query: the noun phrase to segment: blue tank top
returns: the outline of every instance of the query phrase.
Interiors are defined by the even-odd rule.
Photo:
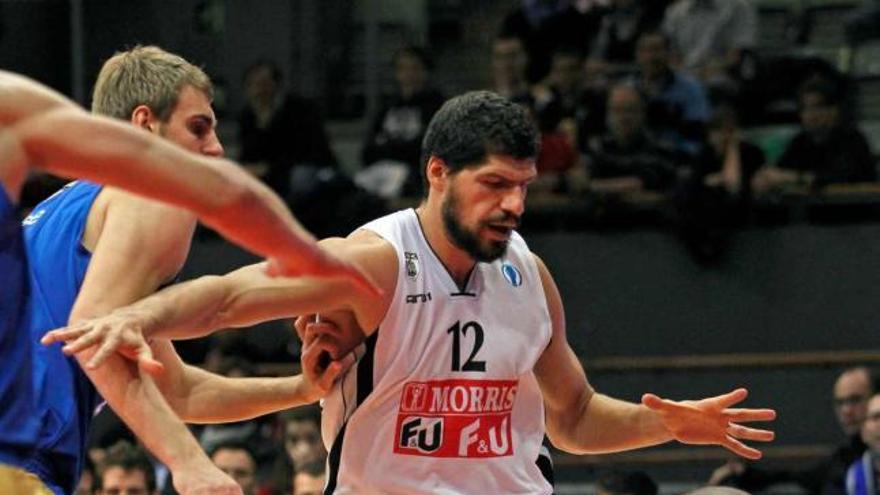
[[[101,398],[74,358],[65,356],[61,351],[61,343],[47,347],[39,344],[39,340],[47,331],[65,326],[84,279],[92,255],[81,244],[89,212],[102,187],[82,180],[69,184],[56,194],[38,205],[23,223],[25,247],[30,265],[30,295],[21,327],[30,337],[35,348],[33,368],[35,398],[42,425],[35,454],[23,468],[36,474],[52,489],[72,494],[81,472],[90,422]]]
[[[32,383],[32,361],[33,345],[29,336],[19,328],[28,294],[28,273],[21,227],[16,206],[9,198],[4,188],[0,185],[0,463],[18,465],[17,460],[29,457],[36,442],[40,424],[34,410],[34,397]]]

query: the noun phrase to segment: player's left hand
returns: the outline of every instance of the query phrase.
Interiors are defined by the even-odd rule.
[[[335,383],[356,361],[354,352],[348,352],[341,356],[337,355],[338,349],[335,343],[326,335],[316,335],[303,342],[300,360],[306,387],[304,394],[310,402],[314,402],[326,396],[330,391]]]
[[[652,394],[645,394],[642,398],[642,404],[656,412],[666,428],[674,439],[687,444],[720,445],[740,456],[750,459],[760,459],[762,455],[760,451],[745,444],[741,440],[768,442],[774,440],[774,433],[769,430],[750,428],[737,423],[775,420],[776,412],[772,409],[743,409],[730,407],[746,399],[748,393],[746,389],[740,388],[726,394],[695,401],[675,401],[664,399]]]

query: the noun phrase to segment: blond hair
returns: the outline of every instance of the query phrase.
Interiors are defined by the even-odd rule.
[[[137,106],[146,105],[162,121],[167,121],[177,102],[180,91],[186,86],[191,86],[203,92],[211,100],[213,96],[213,89],[209,78],[202,69],[188,62],[180,56],[170,53],[156,46],[144,46],[138,45],[128,50],[116,53],[104,63],[94,87],[92,101],[92,112],[127,120]]]

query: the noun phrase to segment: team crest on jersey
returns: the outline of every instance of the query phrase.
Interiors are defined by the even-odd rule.
[[[459,458],[482,458],[501,457],[513,455],[511,414],[518,387],[518,380],[474,380],[460,379],[405,383],[403,388],[397,419],[394,452],[398,454],[430,457]]]
[[[501,267],[501,270],[505,278],[512,286],[517,287],[521,286],[523,282],[522,276],[519,270],[512,264],[508,262],[504,262]]]
[[[420,264],[419,259],[417,253],[411,252],[405,252],[405,267],[407,276],[412,279],[416,278],[420,272]]]

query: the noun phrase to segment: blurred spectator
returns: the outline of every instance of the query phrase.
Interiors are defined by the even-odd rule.
[[[597,483],[597,495],[657,495],[658,491],[658,485],[647,474],[641,471],[631,471],[627,472],[613,471],[600,476]]]
[[[599,30],[591,50],[591,57],[612,64],[634,64],[636,43],[640,35],[645,32],[657,29],[662,21],[663,8],[668,2],[657,0],[646,2],[638,0],[613,0],[610,8],[604,13]]]
[[[241,149],[239,160],[249,169],[283,197],[288,197],[293,184],[296,190],[309,189],[314,170],[324,167],[336,167],[337,161],[330,147],[324,126],[324,122],[315,104],[310,100],[292,93],[284,93],[282,87],[282,75],[277,65],[267,61],[258,61],[247,69],[244,76],[244,90],[247,104],[239,116],[239,138]]]
[[[706,265],[720,260],[734,228],[745,224],[749,218],[752,204],[751,181],[755,173],[765,162],[764,154],[758,147],[744,140],[741,135],[736,110],[729,104],[720,104],[715,109],[709,125],[708,143],[697,158],[694,169],[688,178],[684,180],[676,198],[683,237],[695,260]]]
[[[322,462],[312,462],[299,467],[295,470],[293,482],[293,495],[322,495],[325,482],[325,464]]]
[[[568,0],[522,0],[520,6],[505,17],[500,28],[500,34],[506,37],[511,36],[521,39],[528,54],[527,76],[530,83],[536,83],[544,79],[550,68],[551,55],[558,47],[572,47],[584,53],[588,53],[592,41],[598,29],[602,10],[587,3]]]
[[[706,81],[715,81],[726,79],[729,74],[737,69],[742,62],[745,52],[755,47],[757,28],[757,10],[750,0],[681,0],[669,6],[663,21],[663,30],[670,39],[673,52],[681,58],[681,67]]]
[[[668,38],[659,31],[651,31],[643,34],[638,38],[636,54],[639,70],[635,79],[636,84],[643,94],[647,95],[647,125],[655,134],[658,139],[676,148],[691,154],[698,152],[705,133],[705,126],[710,114],[710,106],[704,87],[697,81],[684,73],[674,70],[670,64],[670,48]]]
[[[226,441],[216,445],[210,453],[210,457],[213,463],[225,473],[231,477],[241,486],[243,495],[255,495],[257,483],[256,478],[256,460],[255,456],[249,447],[244,442],[230,441]]]
[[[811,468],[796,471],[780,470],[762,470],[735,459],[716,469],[709,481],[713,485],[720,484],[733,486],[752,492],[762,490],[773,485],[783,483],[795,483],[801,487],[810,495],[842,495],[846,492],[844,482],[846,468],[861,457],[866,448],[865,444],[859,433],[867,415],[867,399],[876,392],[877,380],[866,367],[847,368],[838,377],[833,388],[833,405],[836,417],[846,440],[826,459]]]
[[[834,85],[822,79],[812,79],[803,85],[799,93],[800,115],[802,130],[794,136],[777,163],[777,167],[766,167],[756,174],[754,188],[759,192],[786,185],[821,186],[837,183],[851,183],[872,181],[876,180],[875,162],[865,136],[857,128],[848,125],[842,120],[840,98]]]
[[[120,442],[109,449],[103,462],[99,467],[95,495],[158,495],[153,467],[146,453],[141,449],[126,442]]]
[[[531,99],[529,84],[526,75],[526,67],[529,60],[519,37],[499,35],[493,40],[491,59],[491,68],[492,90],[504,97],[517,101],[525,101]]]
[[[81,475],[73,495],[93,495],[95,490],[96,476],[96,471],[95,466],[90,457],[86,456],[84,460],[84,463]]]
[[[375,118],[371,127],[362,152],[362,160],[365,167],[388,164],[399,169],[399,173],[392,175],[402,179],[402,190],[395,190],[401,186],[393,187],[382,196],[417,196],[421,194],[421,181],[420,160],[421,142],[428,123],[445,99],[441,93],[430,86],[430,72],[433,67],[432,61],[423,49],[412,46],[401,48],[394,56],[395,77],[397,92]],[[400,183],[400,179],[389,178],[382,180]],[[380,183],[377,188],[383,191],[386,186]]]
[[[751,495],[747,492],[739,489],[721,486],[709,486],[705,487],[702,487],[686,493],[685,495]]]
[[[862,456],[851,464],[846,473],[846,495],[877,495],[880,479],[880,394],[875,394],[868,400],[866,416],[861,428],[861,437],[866,445],[866,450]]]
[[[880,1],[875,0],[871,1],[866,1],[847,19],[846,26],[846,30],[848,41],[852,44],[858,44],[868,40],[875,40],[880,39]]]
[[[615,86],[609,91],[608,102],[608,133],[591,141],[587,151],[587,165],[591,189],[599,192],[624,193],[645,190],[665,190],[671,186],[676,176],[675,152],[651,138],[645,126],[645,104],[642,96],[633,85],[622,83]]]
[[[322,440],[320,428],[320,408],[316,405],[300,407],[282,413],[281,417],[285,428],[285,449],[294,466],[303,465],[313,462],[323,462],[326,458],[327,454]]]

